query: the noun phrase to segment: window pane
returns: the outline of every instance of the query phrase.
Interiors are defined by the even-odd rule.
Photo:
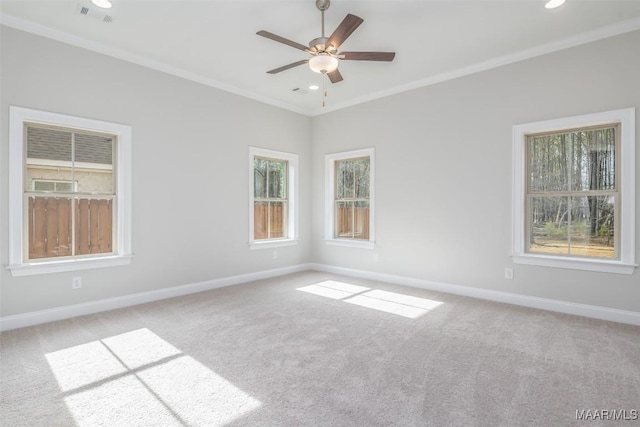
[[[565,191],[569,189],[568,182],[571,153],[570,154],[569,134],[557,134],[553,135],[528,137],[529,147],[528,146],[529,155],[530,191],[537,192],[560,191]]]
[[[569,198],[565,197],[534,197],[531,199],[529,216],[530,220],[529,239],[529,252],[533,253],[550,254],[569,254],[569,246],[567,237],[568,221],[569,214],[568,209]]]
[[[268,162],[266,159],[255,157],[254,160],[254,197],[259,198],[267,198],[267,166]]]
[[[357,174],[357,177],[355,189],[356,192],[355,197],[360,199],[364,198],[368,200],[370,192],[369,186],[370,178],[370,167],[369,169],[370,162],[368,158],[364,159],[359,159],[355,161]]]
[[[56,192],[67,192],[69,193],[74,191],[74,186],[72,182],[66,182],[58,181],[54,183],[54,188]]]
[[[114,138],[110,136],[90,134],[86,134],[74,132],[74,178],[77,183],[77,191],[85,193],[113,194],[113,156]]]
[[[264,239],[268,239],[269,237],[268,231],[269,227],[269,203],[256,201],[254,204],[254,239],[257,240]]]
[[[269,238],[281,238],[285,237],[286,233],[286,202],[271,202],[269,208],[269,219],[270,229]]]
[[[610,258],[615,258],[615,238],[614,234],[615,222],[615,198],[611,196],[584,196],[571,198],[572,205],[570,230],[571,236],[571,246],[570,251],[571,255],[591,257]]]
[[[344,179],[343,162],[336,162],[335,166],[336,174],[335,181],[336,179],[336,184],[335,195],[336,199],[345,199],[344,186]]]
[[[54,181],[48,181],[34,180],[33,183],[33,190],[36,191],[51,192],[56,191],[56,182]]]
[[[273,202],[263,201],[254,203],[254,240],[282,238],[287,237],[287,204],[285,201]]]
[[[335,222],[336,224],[336,238],[353,238],[354,220],[353,216],[354,210],[353,202],[339,201],[336,204]]]
[[[337,184],[336,191],[336,195],[337,199],[355,198],[355,193],[354,186],[355,188],[354,163],[351,159],[345,161],[340,161],[336,162],[336,180]]]
[[[354,239],[369,239],[369,202],[356,202],[354,209]]]
[[[610,128],[576,132],[572,134],[574,141],[574,168],[573,191],[592,190],[610,190],[615,189],[615,148],[616,128],[612,127]]]
[[[112,200],[100,199],[81,198],[75,200],[75,251],[76,255],[94,254],[101,253],[109,253],[113,251],[112,240],[113,209],[113,204]]]
[[[336,204],[336,212],[335,216],[336,226],[336,238],[362,239],[369,240],[369,213],[370,211],[368,202],[337,201]]]
[[[71,209],[71,199],[67,198],[47,197],[28,197],[28,247],[29,259],[34,259],[67,256],[72,255],[71,243],[72,235],[71,220],[72,216]]]
[[[287,226],[288,222],[288,203],[287,199],[288,187],[288,161],[269,158],[254,157],[254,211],[254,229],[253,240],[259,240],[284,238],[288,236]]]
[[[72,173],[71,168],[72,154],[71,150],[72,142],[72,135],[69,131],[35,127],[28,125],[26,132],[27,157],[26,162],[26,181],[25,190],[31,190],[34,186],[34,180],[65,181],[72,182]],[[50,190],[40,190],[43,191],[55,191],[55,187]]]
[[[282,199],[286,198],[287,161],[270,160],[268,164],[269,181],[268,196],[270,198],[278,198]]]

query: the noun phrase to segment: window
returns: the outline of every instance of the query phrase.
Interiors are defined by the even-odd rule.
[[[286,153],[276,151],[250,147],[250,209],[250,244],[252,249],[282,246],[296,244],[297,234],[297,173],[298,155]]]
[[[32,190],[36,192],[70,192],[77,191],[77,181],[64,181],[33,179],[32,182]]]
[[[627,109],[550,121],[514,126],[514,262],[529,264],[632,274],[635,262],[634,165],[635,109]]]
[[[14,276],[54,272],[128,264],[130,260],[130,127],[126,126],[24,108],[10,107],[10,268]]]
[[[330,154],[325,157],[326,165],[326,186],[327,190],[326,205],[326,221],[325,240],[330,244],[373,249],[374,240],[373,202],[374,176],[374,149],[364,149],[344,153]]]

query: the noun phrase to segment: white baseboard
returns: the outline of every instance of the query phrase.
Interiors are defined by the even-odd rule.
[[[245,274],[162,289],[118,297],[104,299],[73,305],[10,316],[0,317],[0,331],[4,331],[29,326],[86,315],[160,300],[244,283],[312,269],[310,264],[301,264],[292,266]]]
[[[319,271],[367,279],[447,293],[527,307],[599,319],[640,326],[640,312],[627,311],[598,306],[588,305],[504,292],[431,281],[403,276],[318,264],[310,264],[310,268]]]
[[[309,270],[313,270],[373,280],[424,289],[540,309],[582,316],[640,326],[640,312],[627,311],[510,293],[477,288],[389,274],[311,263],[245,274],[129,295],[11,316],[0,317],[0,331],[4,331],[29,326],[146,303],[244,283]]]

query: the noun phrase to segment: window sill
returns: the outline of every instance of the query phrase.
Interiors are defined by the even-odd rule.
[[[101,257],[76,259],[49,261],[35,262],[13,265],[7,267],[11,272],[13,277],[26,276],[44,274],[74,271],[99,268],[127,265],[131,263],[132,255],[126,255],[122,256],[116,255]]]
[[[637,265],[625,263],[618,261],[599,260],[572,258],[563,258],[541,255],[523,254],[513,256],[514,263],[557,268],[592,271],[608,273],[627,274],[632,274]]]
[[[282,247],[289,246],[293,246],[298,244],[298,239],[284,239],[280,240],[274,240],[255,242],[250,242],[249,246],[251,250],[265,249]]]
[[[325,244],[332,246],[338,246],[356,248],[373,250],[375,245],[373,241],[358,240],[338,239],[325,239]]]

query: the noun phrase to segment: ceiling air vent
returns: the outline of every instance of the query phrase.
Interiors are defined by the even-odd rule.
[[[106,23],[110,23],[114,20],[112,16],[104,12],[104,9],[96,7],[87,6],[87,5],[78,4],[76,9],[78,14],[84,16],[90,17],[96,20],[102,21]]]

